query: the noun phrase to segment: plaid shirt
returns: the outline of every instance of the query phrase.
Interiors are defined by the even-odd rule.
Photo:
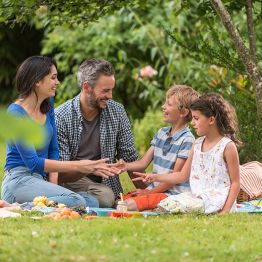
[[[105,109],[103,109],[100,115],[100,134],[101,158],[109,158],[110,163],[114,163],[116,159],[122,159],[127,162],[131,162],[137,160],[138,156],[134,144],[134,139],[131,130],[131,126],[126,113],[122,105],[110,99]],[[81,135],[83,128],[83,120],[80,108],[80,93],[79,95],[59,106],[55,110],[55,118],[57,129],[59,149],[60,160],[66,161],[70,160],[74,160],[77,154],[79,146]],[[122,190],[118,175],[107,179],[103,179],[103,183],[111,187],[116,197]]]

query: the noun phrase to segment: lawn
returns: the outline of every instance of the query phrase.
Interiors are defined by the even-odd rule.
[[[107,218],[98,218],[94,220],[53,220],[43,219],[35,220],[31,218],[32,214],[28,213],[21,218],[0,219],[0,261],[160,261],[234,261],[262,261],[262,238],[261,234],[262,220],[261,215],[233,214],[222,216],[172,215],[159,217],[119,219]],[[1,170],[4,163],[4,148],[0,144],[0,156]],[[125,178],[126,185],[130,186],[129,182]]]

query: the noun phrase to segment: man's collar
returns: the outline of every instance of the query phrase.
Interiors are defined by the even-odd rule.
[[[80,106],[80,92],[73,100],[73,102],[74,108],[76,112],[79,119],[82,120],[82,116]]]

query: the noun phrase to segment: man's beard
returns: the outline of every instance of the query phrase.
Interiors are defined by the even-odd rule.
[[[101,110],[102,108],[99,103],[99,99],[97,99],[93,91],[88,98],[88,102],[90,106],[94,108],[94,109]]]

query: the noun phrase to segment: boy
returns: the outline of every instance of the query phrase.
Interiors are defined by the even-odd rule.
[[[167,91],[165,104],[162,107],[164,121],[171,124],[171,126],[161,128],[155,135],[151,143],[151,146],[141,159],[133,162],[127,163],[123,161],[119,164],[124,166],[124,171],[140,171],[146,169],[153,159],[153,173],[163,174],[173,172],[177,172],[181,170],[187,158],[194,141],[194,137],[187,125],[192,119],[190,108],[191,103],[199,97],[199,94],[190,87],[183,85],[174,85]],[[165,183],[159,183],[155,182],[151,184],[145,189],[137,189],[124,197],[127,202],[128,210],[137,211],[147,210],[156,208],[159,202],[171,194],[177,194],[183,192],[190,191],[189,182],[187,182],[175,186]]]

